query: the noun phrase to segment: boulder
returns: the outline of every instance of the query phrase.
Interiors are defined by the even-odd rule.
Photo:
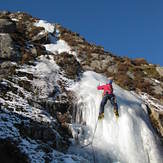
[[[14,58],[14,56],[16,53],[16,51],[14,49],[14,44],[12,39],[10,35],[6,33],[7,34],[0,34],[0,59],[10,60]]]
[[[14,33],[16,30],[16,24],[12,21],[9,19],[5,19],[1,18],[0,21],[0,33]]]
[[[38,34],[34,36],[30,39],[32,39],[32,42],[43,44],[50,44],[50,40],[48,34],[49,33],[41,33],[43,34]]]

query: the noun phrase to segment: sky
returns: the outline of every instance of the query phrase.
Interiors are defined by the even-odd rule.
[[[126,56],[130,58],[145,58],[149,63],[158,64],[163,66],[163,0],[0,0],[0,10],[17,11],[21,11],[26,12],[30,14],[35,17],[46,20],[50,22],[58,23],[67,28],[73,31],[78,33],[82,36],[88,41],[95,44],[103,46],[106,51],[109,51],[116,55],[121,56]]]

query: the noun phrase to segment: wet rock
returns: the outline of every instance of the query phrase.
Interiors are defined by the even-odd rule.
[[[16,24],[12,21],[9,19],[4,19],[0,18],[0,33],[14,33],[16,30]]]

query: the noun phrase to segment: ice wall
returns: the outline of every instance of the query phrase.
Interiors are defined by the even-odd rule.
[[[157,142],[155,134],[152,128],[146,111],[146,107],[141,100],[136,97],[129,92],[121,88],[113,83],[114,93],[116,95],[119,107],[119,112],[120,116],[117,121],[113,113],[113,108],[109,102],[105,105],[105,116],[103,120],[98,122],[97,130],[96,131],[93,146],[95,150],[96,162],[103,163],[113,162],[130,163],[161,163],[163,159],[161,155],[161,150]],[[78,105],[76,115],[76,123],[86,123],[86,129],[80,135],[81,138],[84,137],[84,141],[82,143],[86,144],[91,140],[92,136],[98,116],[99,108],[102,97],[102,92],[97,90],[97,86],[100,84],[104,84],[107,82],[107,78],[94,72],[88,71],[83,74],[81,81],[75,85],[72,89],[76,92],[78,99]]]

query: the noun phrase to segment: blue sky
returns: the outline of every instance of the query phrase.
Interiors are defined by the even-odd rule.
[[[30,13],[33,16],[53,22],[59,23],[75,32],[79,33],[87,39],[90,42],[103,46],[105,50],[110,51],[114,54],[122,56],[127,56],[131,58],[142,57],[146,59],[149,63],[159,64],[163,67],[163,0],[1,0],[0,5],[0,10],[18,11],[22,11]]]

